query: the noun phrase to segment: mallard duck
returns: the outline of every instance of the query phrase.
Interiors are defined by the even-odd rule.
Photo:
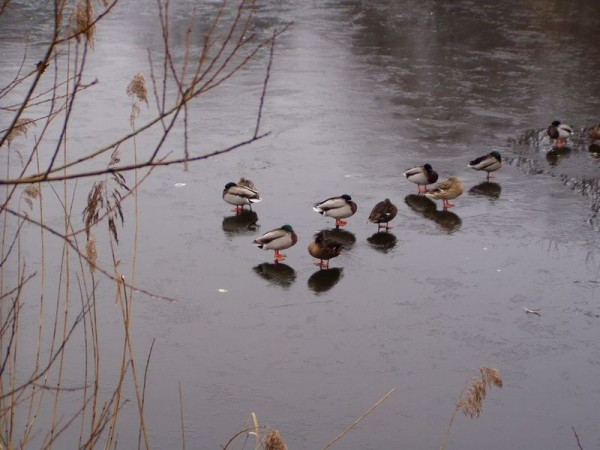
[[[463,193],[463,186],[460,180],[456,177],[451,177],[444,181],[438,184],[433,188],[429,190],[424,195],[433,199],[443,199],[443,209],[446,209],[455,206],[454,204],[449,201],[458,197]]]
[[[560,148],[564,147],[566,144],[566,139],[573,133],[571,126],[563,124],[559,121],[553,121],[551,125],[548,128],[547,133],[551,139],[555,142],[557,147]]]
[[[385,200],[380,202],[375,205],[370,214],[368,218],[369,221],[378,225],[378,231],[382,226],[387,230],[392,227],[388,223],[395,218],[398,212],[398,208],[387,198]]]
[[[275,262],[283,261],[286,257],[286,255],[280,253],[280,250],[288,249],[297,243],[297,236],[296,234],[290,225],[283,225],[282,227],[268,231],[260,237],[253,241],[253,244],[262,249],[267,250],[274,250],[274,256]]]
[[[471,161],[467,166],[471,168],[479,171],[483,171],[487,172],[487,179],[489,182],[490,173],[499,170],[502,166],[502,159],[500,153],[496,151],[492,151],[492,152],[483,156],[477,158]]]
[[[308,249],[309,254],[315,258],[320,259],[319,263],[315,263],[322,268],[329,268],[329,260],[339,255],[343,247],[342,245],[334,241],[325,238],[323,232],[319,232],[315,237],[315,240],[309,244]]]
[[[244,205],[249,205],[251,211],[252,209],[251,204],[261,202],[262,199],[256,190],[245,185],[237,184],[233,182],[229,182],[225,186],[222,197],[228,203],[236,206],[235,210],[232,210],[238,214],[242,212]],[[249,181],[242,178],[240,181]],[[250,181],[251,185],[255,185]]]
[[[438,173],[434,170],[430,164],[425,164],[425,165],[412,168],[413,169],[406,170],[403,174],[408,180],[418,185],[418,193],[423,193],[427,191],[427,185],[437,182],[438,178]]]
[[[355,202],[353,202],[350,196],[346,194],[336,197],[332,197],[315,204],[313,210],[325,216],[336,218],[336,228],[342,227],[348,223],[342,219],[347,218],[355,214],[357,210],[357,206]]]

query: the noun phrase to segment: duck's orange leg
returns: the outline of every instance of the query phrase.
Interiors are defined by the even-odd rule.
[[[341,219],[337,218],[336,219],[336,228],[342,227],[346,225],[347,223],[348,222]]]
[[[456,205],[452,203],[448,200],[443,200],[443,208],[446,209],[450,208],[455,206]]]
[[[274,258],[276,263],[284,260],[285,259],[287,255],[282,254],[278,251],[280,250],[275,250]]]

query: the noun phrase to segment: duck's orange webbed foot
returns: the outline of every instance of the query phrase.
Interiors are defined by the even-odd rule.
[[[348,222],[341,219],[336,219],[336,226],[337,228],[345,226],[347,223]]]
[[[444,200],[443,203],[443,208],[446,209],[450,208],[455,206],[456,205],[450,202],[451,201]]]
[[[287,255],[282,254],[277,250],[275,250],[274,258],[276,263],[285,260],[285,259]]]

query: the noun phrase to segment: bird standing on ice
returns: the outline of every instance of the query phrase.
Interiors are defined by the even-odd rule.
[[[349,195],[345,194],[338,197],[329,198],[314,205],[313,210],[325,216],[331,217],[336,219],[336,228],[340,228],[347,224],[347,222],[341,219],[347,218],[355,214],[357,210],[357,206],[356,204]]]
[[[427,185],[437,182],[438,178],[438,173],[434,170],[430,164],[424,164],[426,165],[416,167],[406,170],[403,174],[408,180],[418,185],[418,193],[423,193],[427,191]]]
[[[236,206],[235,210],[233,210],[236,214],[240,214],[243,210],[244,205],[249,205],[251,211],[252,209],[251,204],[263,201],[256,189],[252,181],[241,178],[239,183],[230,182],[225,185],[222,196],[224,200],[228,203]]]
[[[283,261],[286,257],[286,255],[280,253],[280,250],[288,249],[297,243],[298,238],[291,226],[286,224],[279,228],[271,230],[264,234],[252,242],[260,249],[269,250],[274,250],[274,256],[275,262]]]
[[[390,228],[389,222],[395,218],[398,212],[398,208],[387,198],[385,200],[380,202],[376,204],[370,214],[368,219],[369,221],[378,225],[378,232],[381,227],[385,227],[386,231]]]
[[[449,201],[458,197],[462,194],[464,190],[461,181],[456,177],[450,177],[445,181],[440,183],[425,193],[425,196],[434,199],[443,199],[443,210],[456,206]]]
[[[483,156],[477,158],[470,162],[467,166],[475,170],[487,172],[487,180],[489,181],[490,177],[490,173],[498,170],[502,167],[502,159],[500,153],[496,151],[492,151],[492,152]]]
[[[343,247],[341,244],[329,239],[326,239],[323,232],[319,232],[315,237],[315,240],[309,244],[308,249],[309,254],[315,258],[319,259],[319,263],[315,263],[321,268],[329,268],[329,260],[338,256],[341,252]]]

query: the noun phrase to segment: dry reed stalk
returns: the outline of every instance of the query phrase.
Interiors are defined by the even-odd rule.
[[[261,439],[259,422],[257,416],[253,411],[251,414],[253,421],[254,427],[254,431],[253,433],[255,437],[256,443],[256,448],[258,449],[260,445]]]
[[[179,390],[180,411],[181,429],[181,434],[182,450],[186,450],[185,437],[185,429],[183,401],[181,386],[181,385],[180,381],[178,384]],[[145,376],[144,378],[144,388],[145,386]],[[143,403],[143,398],[142,401]]]
[[[481,377],[471,377],[467,384],[463,389],[456,404],[439,450],[444,450],[446,446],[451,428],[457,412],[460,411],[465,415],[472,418],[477,417],[481,414],[486,396],[487,396],[487,390],[494,386],[502,389],[503,383],[500,372],[496,369],[483,366],[480,369]]]
[[[366,417],[385,401],[388,398],[395,392],[396,388],[393,388],[386,394],[374,404],[348,427],[341,433],[332,441],[320,449],[325,450],[331,447],[344,436],[362,421]]]

